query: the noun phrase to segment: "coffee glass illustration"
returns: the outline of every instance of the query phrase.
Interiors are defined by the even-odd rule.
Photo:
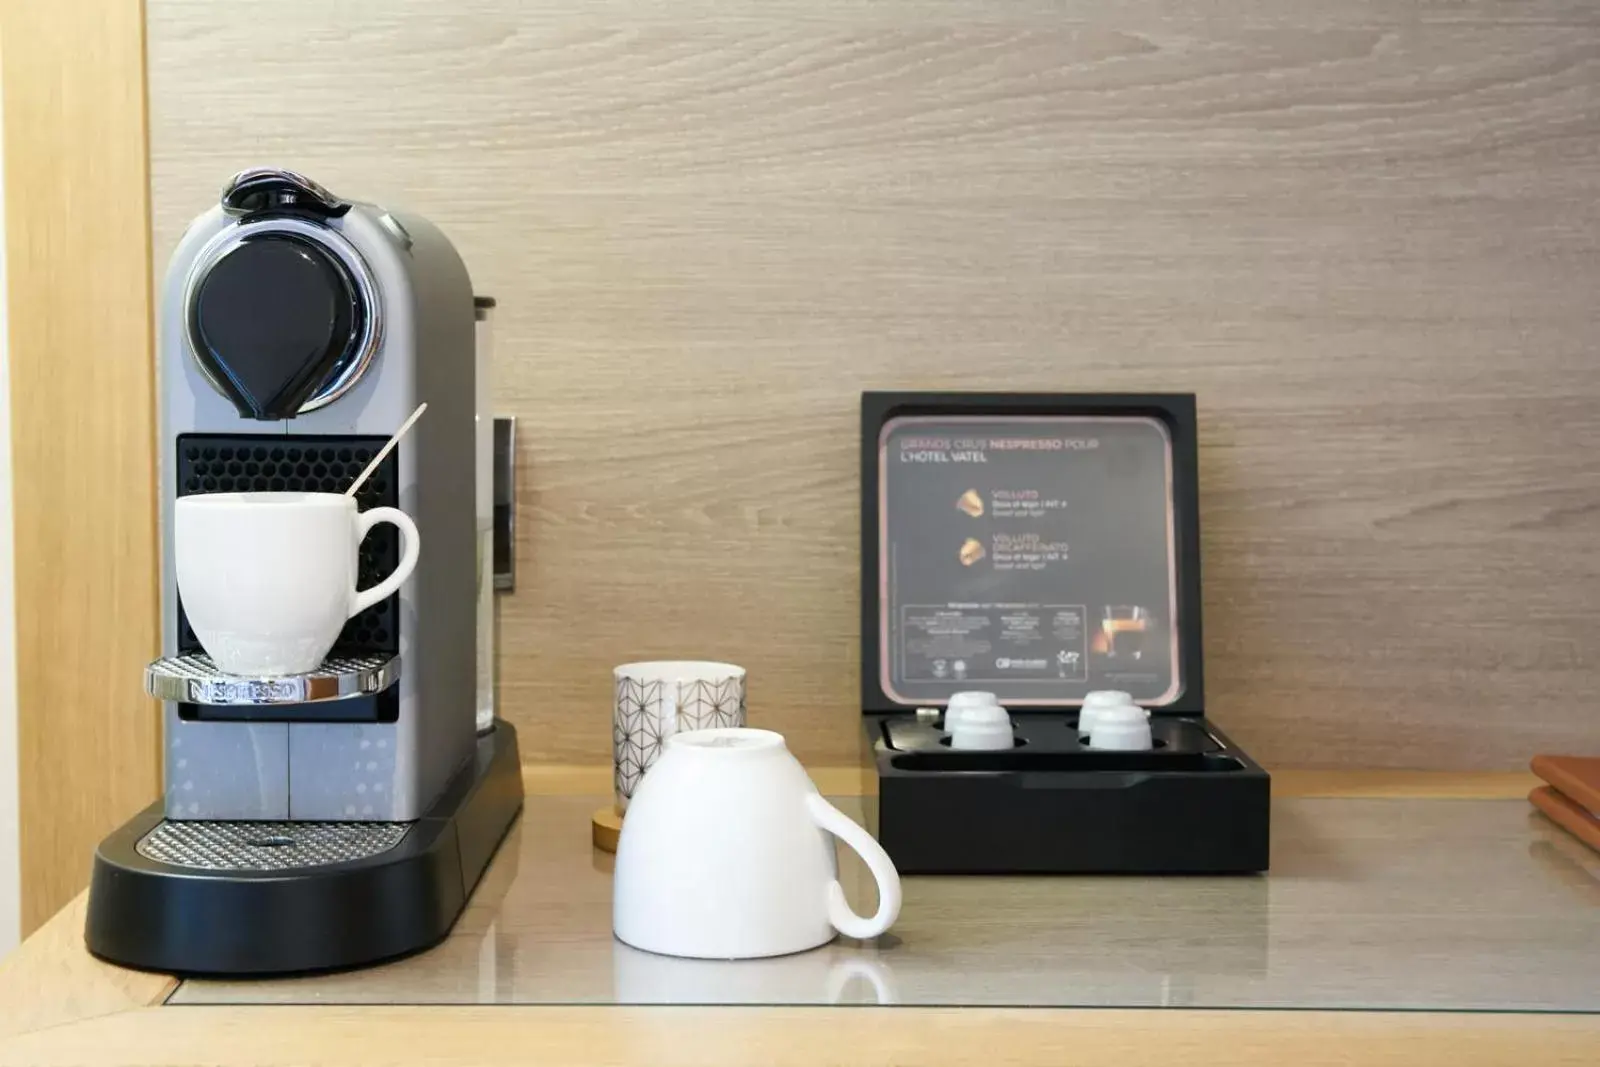
[[[1141,660],[1149,650],[1147,646],[1152,622],[1148,611],[1145,607],[1126,605],[1112,605],[1105,608],[1101,624],[1106,656],[1113,659]]]

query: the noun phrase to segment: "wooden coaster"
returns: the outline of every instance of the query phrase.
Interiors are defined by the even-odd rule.
[[[595,811],[592,817],[592,840],[595,847],[607,852],[615,853],[622,826],[622,817],[616,811],[614,805],[608,805]]]
[[[1530,769],[1540,778],[1581,808],[1591,812],[1600,812],[1600,757],[1581,757],[1546,755],[1539,755],[1532,758]]]
[[[1600,852],[1600,819],[1570,798],[1547,785],[1535,788],[1529,795],[1528,800],[1547,817],[1591,849]]]

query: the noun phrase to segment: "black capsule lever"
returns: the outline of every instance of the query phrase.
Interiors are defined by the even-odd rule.
[[[291,213],[323,218],[337,218],[347,213],[351,205],[332,194],[325,187],[298,173],[282,169],[262,167],[241,171],[228,182],[221,195],[221,205],[224,212],[237,218],[274,213]]]

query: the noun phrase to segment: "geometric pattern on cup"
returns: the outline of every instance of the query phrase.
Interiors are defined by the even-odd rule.
[[[742,727],[745,723],[746,708],[744,678],[736,676],[717,680],[696,680],[680,684],[676,727],[679,732],[702,729]]]
[[[740,727],[746,724],[746,695],[743,677],[734,676],[715,680],[696,680],[679,683],[624,677],[617,679],[613,735],[614,757],[614,784],[618,796],[629,800],[643,775],[659,756],[666,739],[674,733],[703,729]],[[667,686],[677,684],[677,714],[674,722],[667,722]]]
[[[667,733],[663,710],[664,682],[658,680],[648,681],[624,677],[617,679],[614,724],[614,781],[617,795],[629,799],[644,771],[659,754]]]

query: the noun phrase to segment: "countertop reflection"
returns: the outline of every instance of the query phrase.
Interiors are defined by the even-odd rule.
[[[906,879],[903,915],[890,935],[869,944],[843,939],[814,952],[762,961],[693,961],[654,956],[614,942],[610,927],[611,855],[591,849],[589,816],[604,798],[533,796],[449,939],[429,952],[364,971],[257,982],[184,981],[172,996],[172,1004],[261,1003],[826,1004],[1600,1011],[1600,860],[1518,801],[1286,799],[1274,803],[1273,871],[1260,877],[920,877]],[[841,878],[858,909],[871,905],[872,879],[849,850],[840,850]],[[861,820],[861,800],[843,797],[840,807]]]

